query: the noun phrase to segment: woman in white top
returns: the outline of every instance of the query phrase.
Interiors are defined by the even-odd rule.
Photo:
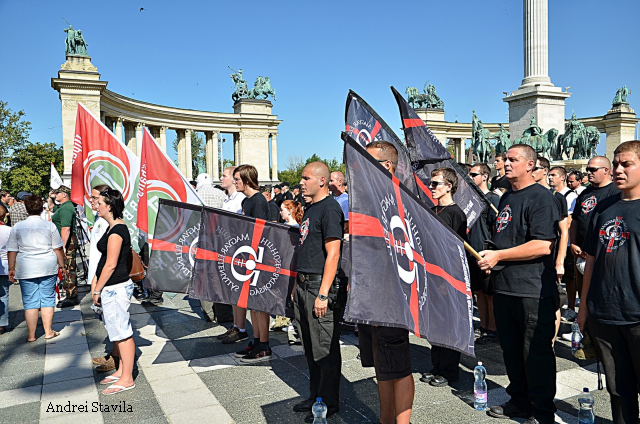
[[[56,338],[59,334],[51,329],[54,312],[55,300],[55,287],[59,266],[64,276],[64,262],[63,243],[55,225],[51,222],[41,219],[40,214],[42,210],[42,200],[37,194],[25,197],[24,203],[29,217],[25,220],[20,222],[13,227],[7,245],[9,273],[10,282],[20,281],[20,285],[28,332],[27,342],[36,342],[36,328],[40,309],[46,339]]]
[[[7,212],[5,208],[0,207],[0,335],[5,333],[7,331],[9,314],[8,304],[9,300],[9,292],[10,282],[8,276],[8,269],[6,245],[10,236],[11,228],[3,223]]]

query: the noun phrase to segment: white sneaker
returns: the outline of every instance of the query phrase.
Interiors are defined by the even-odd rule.
[[[561,335],[562,339],[563,339],[570,342],[572,341],[572,335],[573,333],[569,332],[571,333],[566,333]]]
[[[282,330],[284,332],[290,332],[295,330],[295,327],[292,325],[288,325],[290,326],[282,327],[281,331]]]

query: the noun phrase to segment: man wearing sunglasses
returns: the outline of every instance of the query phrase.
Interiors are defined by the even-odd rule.
[[[594,211],[599,202],[611,196],[618,194],[619,191],[612,182],[610,177],[611,165],[610,160],[604,156],[595,156],[589,160],[586,170],[590,185],[580,194],[576,201],[575,207],[572,216],[572,221],[570,231],[571,251],[576,261],[580,258],[586,259],[586,253],[582,251],[582,245],[587,234],[588,225]],[[576,269],[575,275],[576,279],[576,286],[578,294],[581,297],[583,279],[583,274]]]

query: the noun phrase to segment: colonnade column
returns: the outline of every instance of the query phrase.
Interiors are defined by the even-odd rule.
[[[234,166],[238,166],[241,164],[240,151],[240,134],[238,133],[234,133],[233,136],[234,156]]]
[[[154,126],[148,128],[157,145],[160,146],[160,127]]]
[[[214,180],[219,180],[220,176],[219,171],[218,148],[218,132],[210,131],[205,132],[206,142],[205,153],[206,171],[210,176]]]
[[[136,134],[136,124],[132,122],[124,122],[125,136],[125,143],[129,149],[135,153],[137,150],[136,143],[137,145]]]
[[[138,157],[141,157],[142,142],[145,123],[141,122],[138,122],[136,126],[136,150],[134,150],[134,151]]]
[[[271,133],[271,181],[278,181],[278,177],[277,156],[277,144],[276,139],[277,133]]]
[[[178,138],[178,167],[187,180],[192,180],[192,163],[191,140],[191,129],[183,129],[181,130],[176,130]]]
[[[123,136],[123,119],[122,117],[118,117],[116,122],[115,131],[115,135],[119,142],[123,142],[122,134]]]
[[[161,126],[159,130],[159,140],[157,140],[161,148],[165,153],[167,152],[166,141],[166,132],[168,128],[169,127],[163,126]]]

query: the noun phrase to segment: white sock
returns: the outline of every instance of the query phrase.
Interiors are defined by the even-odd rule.
[[[246,329],[240,329],[238,330],[242,333],[246,332]]]

